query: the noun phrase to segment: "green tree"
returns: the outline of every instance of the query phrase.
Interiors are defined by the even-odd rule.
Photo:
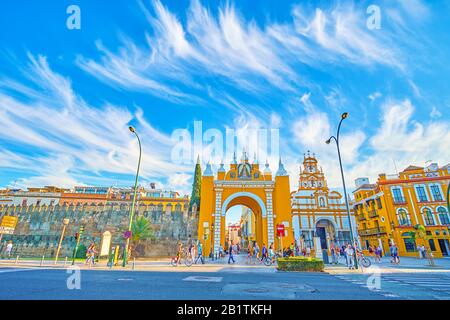
[[[189,209],[191,212],[193,204],[196,204],[197,208],[197,210],[200,206],[201,183],[201,172],[200,159],[198,155],[196,166],[195,165],[194,179],[192,187],[192,191],[189,205]]]
[[[131,240],[132,244],[131,247],[132,256],[135,258],[136,254],[135,250],[142,240],[152,239],[154,238],[153,229],[151,223],[143,216],[138,216],[132,223],[131,232],[132,230]]]
[[[434,260],[433,258],[431,249],[428,242],[430,238],[426,233],[426,229],[423,225],[419,225],[419,224],[414,226],[414,231],[412,231],[408,232],[409,235],[416,245],[417,245],[416,240],[419,239],[423,240],[425,246],[427,258],[430,265],[434,265]]]

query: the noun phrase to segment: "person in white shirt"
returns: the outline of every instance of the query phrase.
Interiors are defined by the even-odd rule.
[[[349,269],[354,269],[354,256],[355,252],[351,245],[349,244],[348,243],[346,250],[345,248],[345,252],[347,257],[347,262]]]
[[[13,246],[12,241],[9,241],[6,247],[6,251],[5,249],[6,255],[8,256],[8,260],[11,257],[12,251]]]

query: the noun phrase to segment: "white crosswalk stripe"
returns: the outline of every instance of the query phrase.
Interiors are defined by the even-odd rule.
[[[406,286],[410,285],[413,286],[422,287],[433,290],[438,291],[442,291],[450,294],[450,278],[448,275],[436,274],[385,274],[381,276],[383,280],[388,281],[397,285]]]
[[[377,292],[388,298],[411,298],[416,299],[418,290],[422,290],[435,297],[440,297],[440,299],[450,299],[450,274],[435,273],[431,274],[425,273],[385,273],[381,275],[381,282],[391,284],[387,287],[382,286],[381,290],[371,290]],[[370,289],[366,283],[369,275],[358,274],[335,275],[338,279],[358,285],[362,287]]]
[[[13,268],[15,269],[0,269],[0,273],[6,273],[17,272],[30,271],[37,270],[34,268],[19,269]]]

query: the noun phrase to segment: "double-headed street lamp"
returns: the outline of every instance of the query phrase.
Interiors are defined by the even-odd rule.
[[[342,114],[341,119],[339,123],[336,136],[331,136],[325,143],[330,144],[332,139],[335,140],[337,148],[339,162],[342,181],[343,185],[345,202],[349,221],[350,231],[350,238],[353,245],[355,244],[355,240],[353,234],[353,230],[351,216],[348,202],[345,181],[343,169],[340,152],[339,142],[339,138],[341,125],[344,119],[348,118],[348,113],[346,112]],[[355,267],[357,270],[358,266],[356,248],[355,249]]]
[[[140,167],[142,150],[141,147],[141,143],[138,135],[134,127],[130,126],[129,129],[132,133],[134,133],[137,138],[139,146],[139,157],[136,176],[135,179],[134,192],[132,202],[131,214],[130,215],[128,230],[126,237],[126,243],[124,248],[123,259],[123,267],[125,267],[127,263],[127,256],[129,248],[129,241],[130,243],[132,224],[133,218],[135,211],[135,204],[137,191],[137,187]]]

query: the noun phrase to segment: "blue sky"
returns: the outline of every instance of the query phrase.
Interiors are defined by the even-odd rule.
[[[346,175],[351,186],[354,178],[365,176],[374,181],[380,172],[395,173],[394,161],[399,171],[410,164],[424,165],[429,159],[445,166],[450,161],[450,120],[449,116],[450,102],[450,5],[448,1],[227,1],[61,1],[31,1],[17,0],[0,3],[0,187],[20,187],[50,185],[71,186],[84,184],[128,186],[132,184],[138,151],[136,141],[127,129],[130,124],[136,126],[143,143],[142,184],[157,181],[159,186],[189,193],[195,158],[189,163],[176,163],[170,159],[174,144],[171,135],[177,129],[193,130],[194,121],[202,121],[204,129],[236,129],[240,135],[249,129],[280,129],[280,154],[291,176],[292,189],[297,186],[298,168],[305,151],[310,150],[316,153],[332,187],[340,188],[336,148],[322,143],[334,132],[341,113],[348,110],[350,117],[344,122],[341,145]],[[66,28],[67,6],[77,4],[81,10],[81,31]],[[381,9],[381,29],[370,30],[367,26],[367,7],[373,3]],[[276,171],[278,159],[269,158],[271,169]],[[203,153],[203,168],[212,155]]]

